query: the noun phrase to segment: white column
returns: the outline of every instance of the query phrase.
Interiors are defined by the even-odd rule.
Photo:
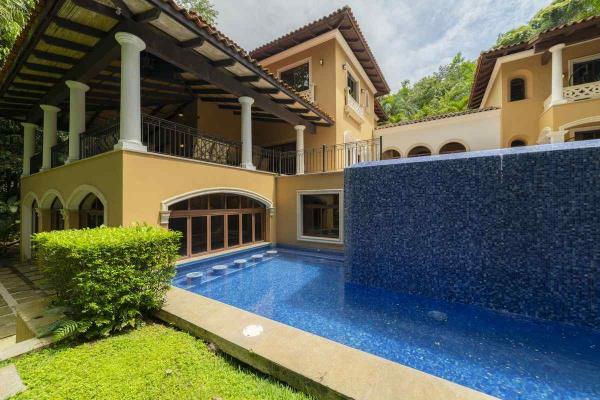
[[[140,151],[147,151],[141,140],[141,102],[140,98],[141,94],[140,71],[140,52],[144,50],[146,46],[142,39],[132,34],[124,32],[118,32],[115,36],[116,40],[121,46],[121,73],[120,100],[120,141],[115,145],[115,149],[122,149]]]
[[[564,42],[563,44],[558,44],[554,46],[549,49],[552,55],[552,63],[551,67],[552,69],[551,106],[563,103],[564,102],[563,95],[563,68],[562,51],[565,46]]]
[[[52,105],[40,105],[40,108],[44,111],[43,120],[43,137],[42,164],[41,171],[45,171],[51,169],[51,148],[56,144],[57,138],[57,113],[61,110],[57,107]]]
[[[85,119],[86,115],[85,98],[85,94],[89,89],[90,87],[80,82],[70,80],[65,82],[70,89],[69,112],[69,154],[66,163],[70,163],[79,159],[80,147],[79,134],[85,131]]]
[[[248,169],[256,169],[252,162],[252,126],[251,107],[254,102],[254,98],[244,96],[237,99],[241,105],[241,129],[242,151],[242,160],[241,167]]]
[[[296,132],[296,174],[300,175],[304,173],[304,135],[305,125],[295,125],[294,128]]]
[[[23,150],[23,159],[22,176],[30,176],[30,159],[33,155],[34,150],[35,146],[35,131],[38,126],[32,123],[21,123],[24,129]]]
[[[557,131],[553,131],[548,133],[547,135],[548,139],[549,137],[550,143],[562,143],[564,142],[565,134],[568,132],[564,130],[561,130]]]

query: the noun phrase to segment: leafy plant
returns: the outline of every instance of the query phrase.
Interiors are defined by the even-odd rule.
[[[146,225],[136,225],[126,228],[112,228],[102,227],[93,229],[54,231],[36,234],[33,239],[36,257],[40,270],[56,294],[55,306],[62,307],[66,317],[49,327],[42,335],[53,334],[58,340],[80,337],[90,338],[104,336],[141,325],[144,317],[161,306],[166,292],[175,273],[175,261],[178,256],[178,246],[180,233]]]
[[[186,9],[194,11],[198,13],[208,24],[213,25],[215,24],[218,13],[211,1],[207,0],[178,0],[179,4]]]

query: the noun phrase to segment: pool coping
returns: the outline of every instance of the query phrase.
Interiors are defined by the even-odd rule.
[[[409,400],[450,399],[473,400],[494,399],[494,397],[426,373],[344,345],[200,295],[172,286],[166,296],[165,304],[157,313],[157,317],[195,336],[214,343],[219,349],[235,358],[304,392],[321,399],[401,399]],[[242,332],[249,325],[261,325],[264,331],[259,335],[254,337],[245,337]]]

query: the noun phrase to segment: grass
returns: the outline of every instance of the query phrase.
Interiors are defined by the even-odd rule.
[[[130,399],[244,399],[309,399],[305,395],[236,363],[228,358],[210,352],[205,343],[185,333],[157,324],[149,324],[137,330],[94,342],[70,346],[60,345],[13,360],[24,382],[28,389],[13,399]]]

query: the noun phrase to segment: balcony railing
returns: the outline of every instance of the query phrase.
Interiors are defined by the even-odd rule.
[[[208,135],[197,129],[148,115],[142,115],[142,141],[150,152],[238,167],[241,163],[242,146],[240,142],[230,141]],[[252,163],[259,170],[280,174],[292,175],[297,173],[297,162],[304,163],[304,173],[340,171],[347,167],[357,163],[381,159],[381,138],[335,145],[325,145],[318,148],[305,150],[299,153],[292,151],[285,152],[254,146],[252,150]],[[80,160],[113,150],[119,139],[119,121],[114,121],[103,127],[80,134]],[[52,147],[52,167],[63,165],[68,157],[68,140]],[[31,173],[39,172],[42,162],[42,152],[32,156],[30,163]]]
[[[365,109],[350,93],[349,88],[346,88],[345,105],[345,111],[353,118],[358,122],[361,123],[364,121],[365,113]]]
[[[308,100],[312,102],[316,101],[315,100],[315,85],[312,83],[310,83],[308,89],[303,91],[298,92],[299,95]]]
[[[566,87],[563,90],[563,98],[569,101],[575,101],[588,99],[595,98],[600,98],[600,82],[592,82],[583,84]]]

